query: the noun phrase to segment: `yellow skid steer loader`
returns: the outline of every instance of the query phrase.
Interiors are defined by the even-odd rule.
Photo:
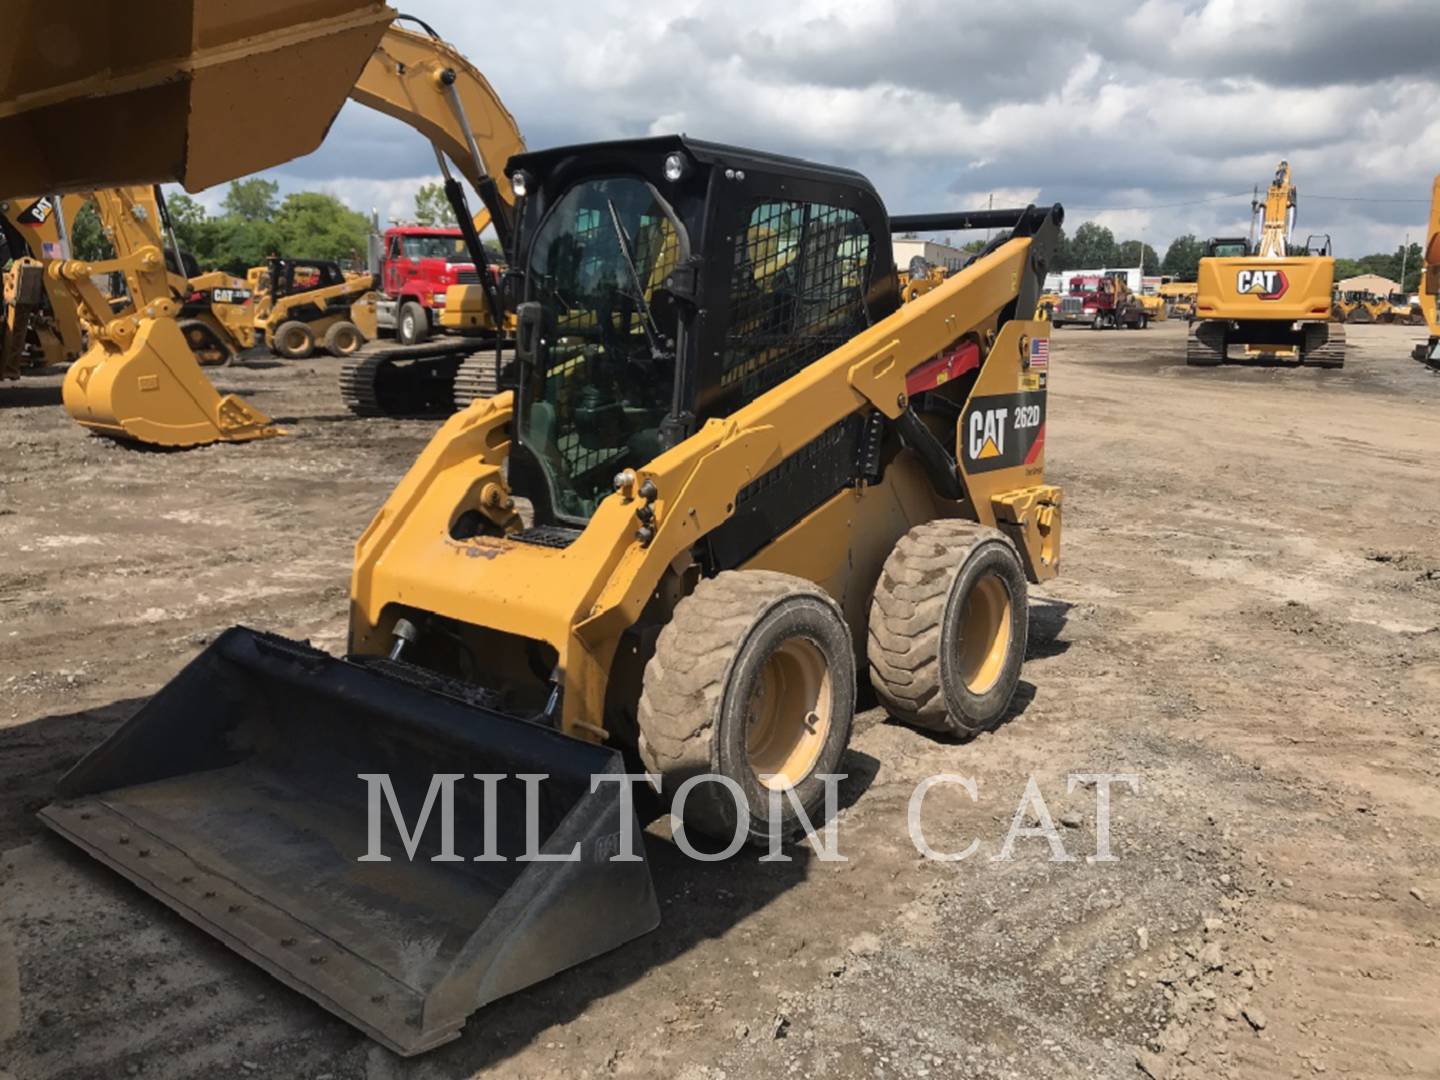
[[[1044,480],[1049,323],[1037,303],[1063,215],[1059,206],[893,218],[859,173],[678,136],[522,153],[507,168],[520,198],[510,255],[520,387],[468,406],[440,429],[357,543],[346,658],[244,628],[230,629],[65,778],[45,822],[236,951],[402,1054],[417,1053],[454,1037],[475,1008],[647,932],[659,918],[637,820],[627,822],[617,774],[645,765],[685,827],[735,845],[791,836],[823,818],[825,777],[842,771],[861,679],[897,719],[962,737],[993,728],[1008,716],[1028,641],[1028,587],[1059,572],[1062,492]],[[997,234],[964,268],[902,305],[891,233],[989,228]]]

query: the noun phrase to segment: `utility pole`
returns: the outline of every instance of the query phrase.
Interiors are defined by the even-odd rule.
[[[988,209],[993,210],[994,199],[993,192],[989,194],[988,203]],[[986,234],[986,244],[988,245],[991,239],[991,230],[987,227]]]
[[[1408,268],[1408,250],[1410,245],[1409,234],[1407,233],[1404,240],[1404,245],[1402,249],[1402,271],[1400,279],[1400,291],[1408,296],[1408,290],[1406,287],[1406,276]]]

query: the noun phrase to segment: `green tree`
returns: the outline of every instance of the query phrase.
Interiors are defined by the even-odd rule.
[[[216,263],[218,254],[215,250],[215,229],[203,205],[185,193],[166,194],[166,206],[180,246],[185,250],[195,255],[202,266],[208,267]]]
[[[1050,267],[1051,271],[1067,271],[1074,266],[1070,241],[1062,225],[1058,230],[1058,235]]]
[[[1161,263],[1160,273],[1184,281],[1195,281],[1198,273],[1198,263],[1203,254],[1204,246],[1193,234],[1184,234],[1172,240]]]
[[[290,256],[364,263],[370,224],[365,216],[349,209],[335,196],[314,192],[301,192],[287,196],[276,215],[274,221],[280,250]]]
[[[1406,254],[1404,247],[1397,249],[1397,260],[1403,266],[1404,278],[1402,285],[1403,291],[1408,294],[1417,292],[1423,267],[1423,252],[1420,243],[1411,243]],[[1400,279],[1398,272],[1395,278]]]
[[[276,182],[256,177],[243,180],[232,181],[222,203],[225,215],[252,222],[264,222],[272,220],[277,212],[278,186]]]
[[[1160,260],[1154,248],[1150,245],[1137,240],[1127,240],[1118,245],[1118,266],[1128,267],[1140,266],[1144,275],[1156,275],[1160,273]]]
[[[421,186],[414,196],[416,220],[419,225],[429,227],[453,227],[457,225],[457,220],[444,191],[443,185],[439,183],[428,183]]]
[[[95,262],[113,259],[116,254],[110,239],[106,236],[95,203],[87,200],[70,224],[71,251],[75,258],[88,262]]]
[[[1073,269],[1095,269],[1119,265],[1118,248],[1112,232],[1109,228],[1087,221],[1080,225],[1070,243]]]

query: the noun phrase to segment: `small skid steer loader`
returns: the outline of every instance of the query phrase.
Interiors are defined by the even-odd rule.
[[[963,736],[993,728],[1007,716],[1027,645],[1027,588],[1058,573],[1062,493],[1043,478],[1050,328],[1037,302],[1063,214],[1059,206],[892,218],[865,177],[846,170],[674,136],[522,153],[507,168],[519,197],[506,296],[517,317],[519,388],[470,405],[440,429],[356,544],[346,658],[243,628],[230,629],[63,780],[57,801],[41,812],[52,827],[248,958],[402,1054],[418,1053],[456,1036],[475,1008],[653,929],[659,914],[644,854],[639,821],[625,827],[619,785],[601,782],[626,770],[655,773],[684,827],[726,842],[793,835],[822,816],[824,774],[842,773],[860,681],[867,676],[884,708],[910,724]],[[999,230],[967,266],[902,306],[891,231]],[[369,777],[389,776],[399,818],[414,823],[436,795],[436,773],[453,779],[457,857],[434,828],[401,833],[414,855],[404,858]],[[388,862],[368,858],[378,818]]]

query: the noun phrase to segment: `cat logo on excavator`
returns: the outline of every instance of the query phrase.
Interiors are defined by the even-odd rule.
[[[1237,272],[1237,289],[1240,294],[1256,295],[1260,300],[1276,300],[1285,295],[1289,285],[1288,279],[1283,270],[1266,270],[1242,269]]]

